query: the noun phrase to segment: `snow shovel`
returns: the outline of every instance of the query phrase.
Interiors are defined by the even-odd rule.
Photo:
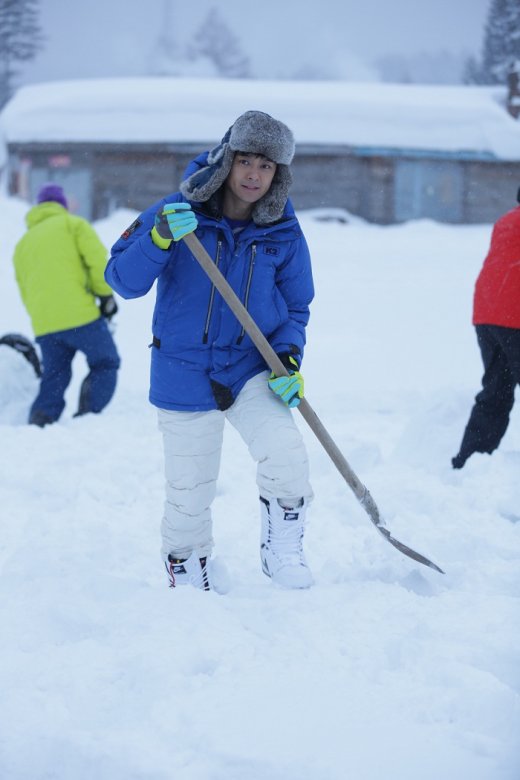
[[[300,412],[349,486],[377,529],[388,542],[408,557],[431,568],[440,573],[444,573],[442,569],[430,560],[394,538],[387,528],[370,493],[358,478],[306,399],[302,398],[297,408]],[[271,370],[278,376],[288,376],[289,373],[235,293],[195,235],[191,233],[183,238],[188,247],[251,339]]]

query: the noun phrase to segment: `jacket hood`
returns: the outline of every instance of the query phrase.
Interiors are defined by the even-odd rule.
[[[28,228],[31,228],[48,218],[55,216],[63,216],[68,213],[67,209],[58,203],[57,202],[47,201],[32,207],[27,213],[25,217],[26,224]]]

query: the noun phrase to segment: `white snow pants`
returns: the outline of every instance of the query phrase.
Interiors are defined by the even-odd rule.
[[[163,435],[165,459],[166,495],[164,514],[161,526],[163,560],[171,553],[180,558],[187,557],[194,548],[200,549],[203,554],[210,554],[213,545],[212,532],[211,505],[216,493],[216,485],[220,464],[224,425],[226,417],[240,434],[257,466],[257,484],[261,495],[268,499],[275,498],[295,499],[303,497],[310,502],[313,496],[310,484],[307,452],[300,432],[289,409],[273,393],[267,385],[268,372],[263,372],[248,381],[231,407],[224,412],[217,410],[193,412],[158,410],[159,428]]]

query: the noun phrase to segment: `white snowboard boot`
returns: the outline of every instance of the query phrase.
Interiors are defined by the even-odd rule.
[[[165,566],[170,580],[170,587],[175,588],[184,585],[191,585],[196,588],[208,591],[213,589],[210,574],[210,559],[206,556],[200,557],[198,551],[195,549],[187,559],[181,559],[175,558],[170,554],[165,562]]]
[[[304,524],[306,509],[304,499],[299,499],[296,506],[286,506],[287,501],[282,499],[273,499],[269,501],[260,495],[262,524],[261,533],[261,543],[260,552],[263,572],[272,579],[274,583],[286,588],[309,588],[313,583],[313,578],[304,556],[302,544],[304,531]]]

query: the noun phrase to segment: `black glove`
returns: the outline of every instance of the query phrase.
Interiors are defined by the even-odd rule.
[[[114,297],[111,295],[107,296],[99,296],[99,308],[102,316],[109,321],[111,320],[113,316],[117,313],[118,307]]]

